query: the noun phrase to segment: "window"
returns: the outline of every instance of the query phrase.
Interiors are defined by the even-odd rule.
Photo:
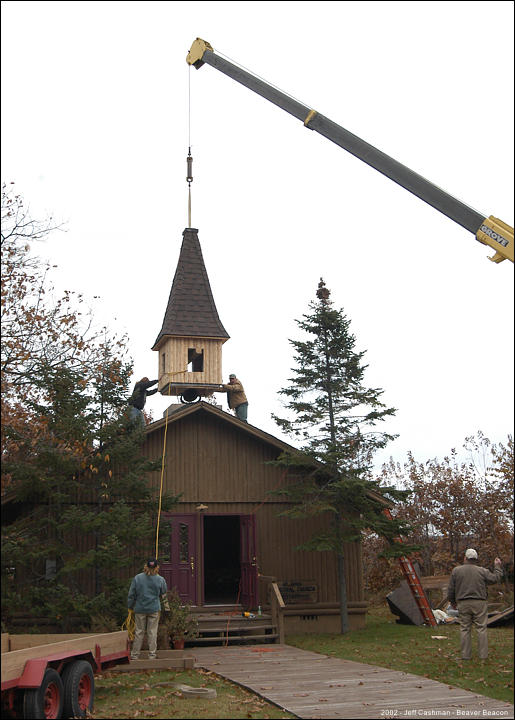
[[[56,559],[45,559],[45,580],[52,580],[56,578],[57,564]]]
[[[189,551],[189,529],[188,525],[184,523],[180,523],[179,528],[179,562],[182,564],[188,563]]]
[[[164,374],[166,370],[166,353],[163,352],[161,356],[161,372]]]
[[[203,349],[199,351],[195,348],[188,348],[188,372],[204,372],[204,353]]]

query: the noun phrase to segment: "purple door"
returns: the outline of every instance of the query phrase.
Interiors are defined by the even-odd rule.
[[[160,573],[165,578],[169,590],[175,587],[184,603],[197,605],[197,515],[193,514],[177,515],[171,514],[168,519],[171,524],[170,553],[169,562],[162,563]]]
[[[240,518],[240,555],[241,577],[241,590],[240,601],[242,606],[248,608],[257,608],[257,588],[258,578],[256,554],[256,546],[255,515],[242,515]]]

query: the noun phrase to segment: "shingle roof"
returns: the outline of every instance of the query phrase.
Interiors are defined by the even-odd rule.
[[[186,228],[183,232],[183,242],[161,330],[152,349],[156,349],[161,340],[165,336],[175,336],[223,338],[230,338],[219,318],[213,297],[198,237],[198,230],[193,228]]]

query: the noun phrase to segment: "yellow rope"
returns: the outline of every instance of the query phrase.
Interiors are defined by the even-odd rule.
[[[155,553],[156,561],[158,558],[158,547],[159,537],[160,521],[162,502],[162,496],[164,473],[166,450],[166,439],[167,435],[168,419],[169,409],[167,408],[166,412],[164,436],[163,445],[162,462],[160,482],[159,504],[158,509],[157,523],[156,532]],[[169,384],[168,392],[168,396],[170,396],[170,391],[171,385]]]
[[[158,558],[158,547],[161,511],[162,503],[162,496],[164,473],[166,450],[166,442],[169,410],[167,407],[165,422],[165,427],[163,445],[162,462],[160,482],[159,502],[158,511],[156,532],[155,555],[156,561]],[[170,375],[175,375],[184,374],[188,371],[186,367],[183,371],[177,371],[167,374]],[[168,397],[170,397],[171,389],[171,382],[168,385]]]
[[[167,407],[165,422],[165,426],[162,461],[160,484],[159,501],[156,532],[155,553],[155,558],[158,559],[158,548],[160,521],[162,502],[162,497],[164,473],[166,450],[166,441],[168,421],[168,409]],[[129,609],[127,617],[121,627],[122,630],[126,629],[128,634],[128,639],[133,642],[135,635],[135,617],[133,609]],[[187,369],[170,373],[172,375],[178,375],[187,372]],[[170,395],[171,387],[171,383],[169,383],[168,390],[168,398]]]
[[[158,515],[156,533],[155,558],[158,559],[158,547],[159,531],[162,500],[162,495],[164,471],[164,467],[166,448],[166,437],[168,421],[168,410],[167,408],[166,416],[163,453],[161,473]],[[133,609],[129,609],[127,617],[121,627],[122,630],[126,629],[128,634],[128,639],[133,642],[135,635],[135,617]],[[187,371],[183,371],[171,373],[173,375],[181,374]],[[170,396],[171,384],[169,384],[168,392],[168,396]]]
[[[133,609],[129,609],[127,617],[125,621],[121,627],[122,630],[126,629],[128,634],[128,638],[130,641],[134,640],[135,634],[135,617]]]

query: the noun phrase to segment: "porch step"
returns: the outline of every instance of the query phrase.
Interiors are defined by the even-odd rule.
[[[267,630],[272,628],[273,626],[271,622],[264,622],[251,624],[249,623],[230,622],[228,625],[226,621],[220,623],[199,623],[199,630],[201,633],[218,632],[229,632],[233,633],[237,631],[244,633],[242,634],[251,633],[260,630]]]
[[[229,644],[238,642],[243,644],[258,641],[262,643],[265,641],[271,641],[276,642],[279,636],[278,633],[273,632],[268,634],[250,635],[251,634],[241,635],[228,635],[230,636],[222,635],[209,637],[199,636],[194,640],[188,642],[188,645],[208,644],[208,643],[224,645],[228,642]]]
[[[267,614],[250,618],[243,617],[240,612],[215,613],[209,612],[195,613],[199,626],[199,635],[196,639],[188,641],[188,645],[213,644],[240,643],[257,641],[261,642],[266,641],[277,642],[278,636],[277,628],[273,625],[271,616]]]

